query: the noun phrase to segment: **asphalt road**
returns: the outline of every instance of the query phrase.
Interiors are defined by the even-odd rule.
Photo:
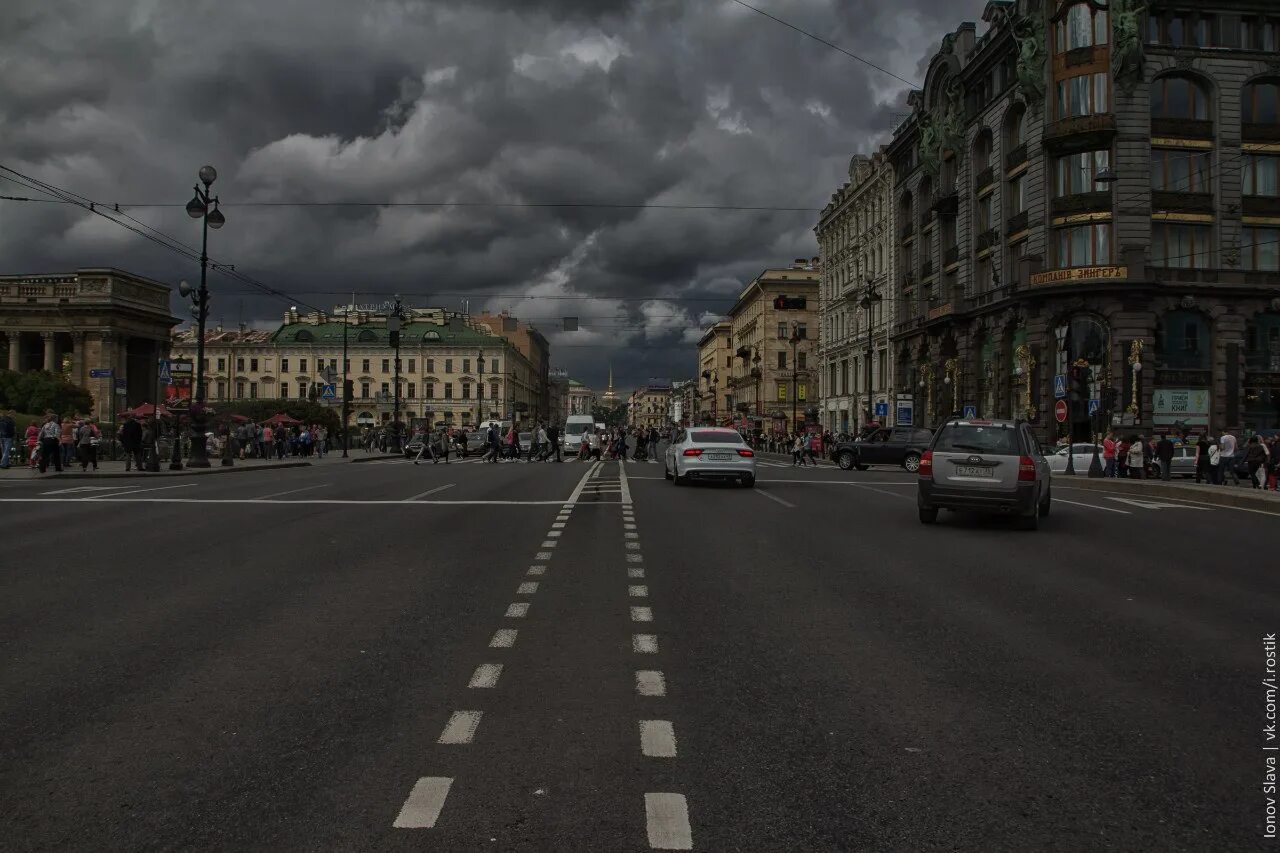
[[[1036,533],[954,514],[929,529],[916,522],[912,478],[891,470],[761,468],[758,488],[671,485],[658,464],[414,465],[396,461],[159,480],[8,482],[0,486],[0,837],[10,850],[216,849],[641,851],[1046,850],[1263,850],[1263,635],[1280,629],[1273,516],[1056,490],[1053,512]]]

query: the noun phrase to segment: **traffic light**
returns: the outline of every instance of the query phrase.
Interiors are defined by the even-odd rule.
[[[1071,365],[1068,374],[1068,399],[1074,413],[1077,417],[1081,410],[1087,411],[1088,395],[1086,368],[1078,365]]]
[[[805,297],[790,297],[779,295],[773,300],[773,306],[775,310],[805,310],[807,302]]]

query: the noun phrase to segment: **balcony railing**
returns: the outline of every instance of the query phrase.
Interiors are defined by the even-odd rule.
[[[1028,150],[1025,143],[1016,147],[1006,155],[1005,164],[1007,170],[1011,170],[1028,161]]]
[[[1280,124],[1274,123],[1265,124],[1251,123],[1242,124],[1242,139],[1246,142],[1280,142]]]
[[[1164,137],[1185,138],[1203,140],[1214,140],[1214,123],[1210,120],[1200,120],[1161,118],[1152,117],[1151,122],[1151,136],[1156,137]]]
[[[1242,210],[1243,216],[1280,217],[1280,198],[1276,197],[1244,196]]]
[[[959,258],[959,247],[958,245],[952,246],[944,250],[943,259],[943,263],[944,267],[952,264],[958,262]]]
[[[1063,119],[1047,126],[1042,142],[1056,149],[1083,149],[1109,142],[1115,133],[1115,116],[1108,113]]]
[[[975,250],[980,252],[992,247],[996,244],[999,238],[999,231],[995,228],[991,228],[979,234],[975,240]]]
[[[958,193],[953,191],[943,196],[939,197],[933,208],[939,216],[950,216],[955,217],[958,213]]]
[[[975,192],[991,185],[995,181],[994,168],[989,166],[982,171],[975,178],[974,186]]]
[[[1112,195],[1110,190],[1082,193],[1055,198],[1051,201],[1051,210],[1054,215],[1069,215],[1088,212],[1110,212],[1112,205]]]
[[[1029,224],[1029,212],[1024,210],[1007,219],[1006,224],[1006,234],[1012,235],[1017,234],[1027,229]]]
[[[1212,213],[1214,209],[1214,199],[1211,193],[1195,193],[1157,190],[1152,192],[1152,210],[1200,213]]]

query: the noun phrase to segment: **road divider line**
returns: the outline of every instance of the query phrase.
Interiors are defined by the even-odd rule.
[[[79,499],[87,501],[96,501],[100,499],[114,499],[127,495],[158,491],[192,487],[197,483],[185,483],[176,485],[138,489],[134,488],[123,492],[115,492],[111,494],[102,496],[94,495]]]
[[[637,693],[642,696],[653,697],[662,697],[666,695],[665,677],[663,672],[654,670],[640,670],[635,673]]]
[[[658,653],[658,642],[657,635],[653,634],[634,634],[632,637],[632,645],[634,653],[650,654],[654,654]]]
[[[640,720],[639,724],[642,754],[647,757],[668,758],[677,758],[677,747],[673,724],[669,721],[661,720]]]
[[[645,793],[646,828],[650,848],[658,850],[693,850],[693,844],[686,797],[676,793]]]
[[[316,489],[328,486],[329,482],[316,485],[260,496],[256,500],[267,500],[283,496]]]
[[[641,546],[639,542],[633,541],[626,541],[624,544],[626,549],[631,550],[640,550]]]
[[[449,483],[433,488],[407,499],[406,502],[414,502],[421,498],[429,496],[446,490],[455,486],[457,484]]]
[[[638,539],[640,535],[636,532],[632,531],[628,531],[624,532],[624,539]],[[631,526],[634,527],[634,525]]]
[[[633,622],[653,622],[653,617],[652,609],[649,607],[638,606],[630,607],[630,616]]]
[[[1061,503],[1069,505],[1082,507],[1119,514],[1132,514],[1131,511],[1117,509],[1110,507],[1106,507],[1063,499],[1063,498],[1056,497],[1052,499],[1054,503]]]
[[[537,582],[524,582],[519,584],[517,591],[517,594],[524,595],[531,595],[537,593],[539,585]]]
[[[453,782],[453,778],[443,777],[423,777],[416,782],[393,824],[394,828],[408,829],[433,828],[438,820]]]
[[[625,555],[627,562],[635,563],[643,563],[643,558],[641,554],[632,553],[628,553]]]
[[[541,543],[540,548],[552,548],[557,547],[558,543],[554,540],[546,540]]]
[[[624,530],[628,531],[632,531],[636,530],[636,524],[628,522],[629,523],[624,523]]]
[[[645,576],[645,570],[642,568],[628,568],[627,573],[629,578],[638,579],[643,579]]]
[[[602,463],[596,462],[591,465],[579,481],[569,498],[564,504],[564,509],[570,509],[577,505],[578,500],[583,490],[591,477],[593,472]]]
[[[467,687],[475,689],[495,688],[503,669],[503,664],[481,664],[474,672]]]
[[[482,716],[482,711],[456,711],[451,716],[438,740],[439,744],[468,744],[472,742]]]
[[[562,530],[566,525],[566,523],[561,521],[553,522],[552,527],[553,530]]]
[[[628,482],[628,476],[625,469],[625,465],[619,462],[619,482],[621,487],[622,497],[622,502],[625,507],[632,505],[632,500]]]
[[[510,604],[505,614],[506,618],[524,618],[528,613],[530,604],[526,602],[516,602]]]
[[[540,551],[535,554],[535,559],[540,561],[544,561],[552,559],[552,552],[548,551]]]
[[[783,506],[789,508],[794,508],[797,506],[768,492],[768,491],[757,488],[754,491],[758,494]]]
[[[499,629],[494,634],[489,643],[489,648],[509,648],[513,647],[518,636],[518,631],[515,629]]]
[[[630,585],[628,588],[628,593],[629,597],[648,597],[648,590],[646,585]]]

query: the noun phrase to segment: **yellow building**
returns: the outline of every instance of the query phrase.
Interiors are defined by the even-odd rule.
[[[766,269],[745,288],[729,312],[731,355],[731,365],[720,374],[720,387],[727,388],[726,413],[720,419],[731,415],[739,426],[745,418],[748,431],[793,432],[796,424],[804,424],[806,409],[817,405],[816,380],[817,315],[820,273],[817,261],[796,260],[789,268]]]
[[[693,419],[698,424],[719,424],[732,409],[731,394],[728,385],[728,378],[732,373],[734,356],[731,341],[731,323],[724,319],[708,328],[699,342],[698,349],[699,370],[697,379],[698,403],[696,415]]]
[[[670,408],[672,393],[671,383],[652,379],[648,384],[633,391],[628,400],[628,423],[631,427],[645,429],[653,428],[662,429],[671,423]]]

